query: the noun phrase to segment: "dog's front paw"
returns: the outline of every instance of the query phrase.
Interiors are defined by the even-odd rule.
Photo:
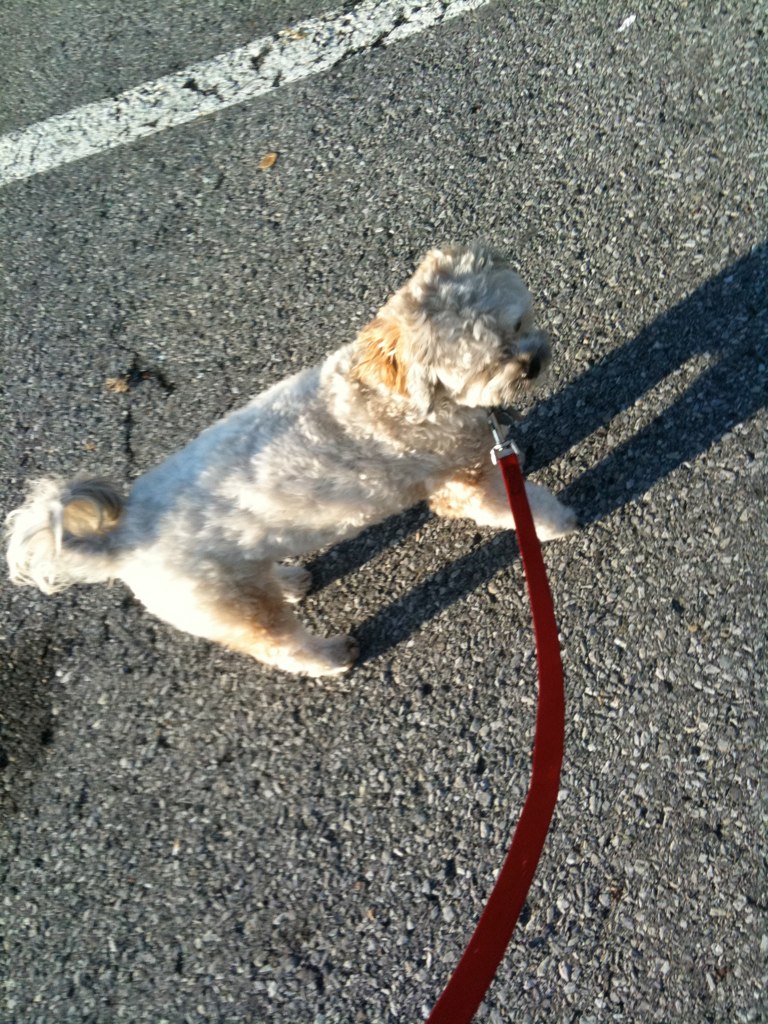
[[[537,535],[540,541],[544,542],[564,536],[573,531],[578,525],[578,517],[576,512],[571,508],[563,504],[544,486],[527,481],[525,487],[531,510]]]
[[[541,543],[566,536],[578,528],[579,524],[578,516],[575,510],[556,501],[554,505],[547,509],[546,515],[535,517],[535,526],[537,535]]]

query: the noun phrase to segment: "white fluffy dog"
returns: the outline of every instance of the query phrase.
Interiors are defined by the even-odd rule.
[[[74,583],[121,579],[151,612],[178,628],[248,654],[271,666],[312,676],[345,672],[357,655],[357,645],[348,635],[321,638],[306,630],[292,607],[308,590],[311,575],[303,568],[279,564],[351,535],[426,498],[437,515],[470,518],[480,525],[510,529],[513,525],[499,470],[490,464],[486,409],[512,405],[520,388],[538,376],[548,357],[548,337],[535,327],[530,293],[505,261],[483,245],[431,250],[415,273],[353,341],[329,355],[324,362],[283,381],[210,427],[183,449],[137,480],[127,499],[104,480],[80,478],[68,483],[49,477],[35,483],[25,504],[8,517],[8,559],[13,582],[34,584],[48,594]],[[543,487],[528,483],[527,491],[539,537],[545,540],[565,534],[575,526],[575,515]]]

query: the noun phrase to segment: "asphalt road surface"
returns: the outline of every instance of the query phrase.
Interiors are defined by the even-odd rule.
[[[412,4],[372,42],[343,44],[332,67],[296,80],[277,72],[265,93],[176,127],[8,183],[1,189],[3,421],[0,449],[3,512],[16,506],[29,476],[90,470],[129,482],[245,398],[349,339],[433,243],[482,237],[508,252],[532,289],[556,345],[552,371],[520,429],[530,472],[578,507],[584,529],[545,550],[560,625],[568,701],[566,758],[554,824],[516,936],[477,1019],[483,1022],[726,1024],[767,1021],[765,807],[767,314],[765,24],[753,2],[632,4],[493,1],[405,36],[401,28],[422,16]],[[121,586],[81,588],[50,598],[0,582],[0,756],[2,787],[2,1024],[241,1024],[414,1024],[424,1019],[470,934],[503,857],[527,785],[535,698],[535,665],[527,602],[514,537],[435,519],[419,507],[314,560],[316,584],[304,614],[318,630],[355,632],[363,659],[343,681],[305,682],[267,669],[154,622]],[[0,10],[0,132],[7,133],[92,104],[291,27],[273,42],[305,41],[295,24],[333,8],[330,3],[38,1]],[[348,26],[371,16],[371,5],[350,3]],[[188,86],[202,101],[219,87]]]

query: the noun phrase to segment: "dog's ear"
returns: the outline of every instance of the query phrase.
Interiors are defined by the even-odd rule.
[[[404,396],[408,394],[406,381],[407,371],[402,359],[402,342],[400,325],[396,319],[379,315],[360,332],[357,343],[356,376],[364,384],[375,389],[383,387],[388,390]]]
[[[376,389],[382,388],[406,398],[411,405],[424,415],[430,411],[433,395],[433,383],[423,361],[415,357],[416,339],[403,324],[403,319],[385,309],[361,331],[358,337],[355,370],[357,379],[369,387]]]

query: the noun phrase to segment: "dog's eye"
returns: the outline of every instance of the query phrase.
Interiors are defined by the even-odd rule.
[[[514,326],[514,331],[516,334],[520,332],[521,328],[522,328],[523,320],[521,317],[516,323]]]

